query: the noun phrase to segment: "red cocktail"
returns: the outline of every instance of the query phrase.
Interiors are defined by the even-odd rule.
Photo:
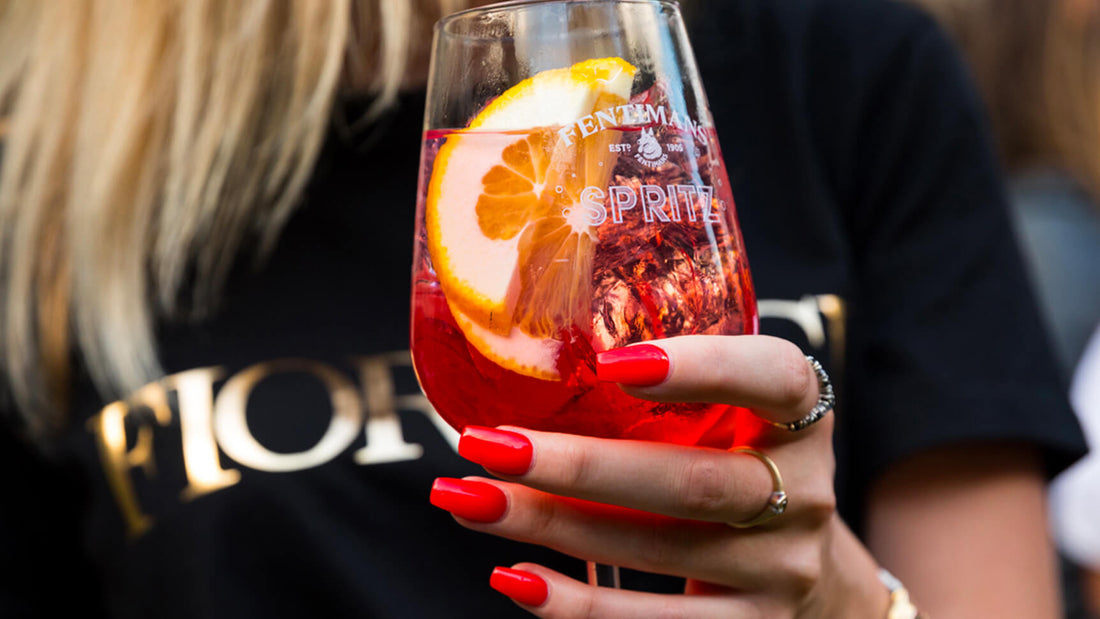
[[[736,409],[724,405],[656,403],[627,396],[615,385],[596,380],[595,353],[633,343],[683,334],[745,334],[757,331],[755,298],[724,166],[712,127],[700,125],[669,96],[675,90],[660,81],[632,95],[636,68],[611,56],[540,73],[505,92],[478,113],[466,128],[427,130],[423,147],[413,294],[412,345],[416,372],[430,401],[451,425],[510,425],[607,437],[632,438],[729,447],[733,440]]]

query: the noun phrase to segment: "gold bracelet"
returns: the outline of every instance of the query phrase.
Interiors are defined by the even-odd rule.
[[[878,575],[880,580],[890,593],[890,605],[885,619],[929,619],[920,613],[910,600],[908,591],[901,582],[886,569],[880,568]]]

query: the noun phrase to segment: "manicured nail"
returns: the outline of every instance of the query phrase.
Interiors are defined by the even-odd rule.
[[[503,515],[507,506],[507,501],[503,491],[490,483],[450,478],[437,478],[433,484],[430,499],[431,504],[448,511],[457,516],[473,521],[486,523],[498,521]]]
[[[464,430],[459,442],[458,451],[461,456],[490,470],[508,475],[521,475],[527,472],[531,465],[533,450],[532,444],[527,437],[519,433],[480,426],[467,426]]]
[[[529,572],[502,567],[496,567],[493,572],[490,579],[490,586],[497,591],[522,604],[533,606],[539,606],[545,602],[548,596],[548,588],[546,582],[541,577]]]
[[[663,382],[667,377],[669,369],[669,356],[660,348],[646,343],[602,352],[597,355],[597,376],[599,380],[637,386],[652,386]]]

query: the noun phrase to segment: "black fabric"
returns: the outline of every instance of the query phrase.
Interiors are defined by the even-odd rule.
[[[422,97],[411,96],[365,135],[333,135],[304,200],[269,260],[257,269],[242,259],[216,315],[198,323],[164,324],[159,337],[168,386],[146,392],[127,408],[112,408],[84,383],[77,386],[72,425],[50,467],[15,445],[0,445],[6,488],[0,519],[0,616],[26,616],[95,616],[128,617],[526,617],[486,584],[492,567],[531,559],[581,578],[582,563],[549,551],[467,532],[426,501],[433,477],[482,473],[456,455],[437,419],[424,413],[407,357],[409,281]],[[841,511],[858,528],[867,486],[888,465],[926,448],[988,440],[1021,440],[1039,445],[1056,470],[1083,452],[1083,443],[1053,368],[1011,239],[1002,190],[976,100],[953,50],[929,20],[895,3],[871,0],[747,0],[696,6],[694,43],[729,170],[761,308],[814,308],[807,323],[779,311],[765,312],[763,330],[798,341],[828,366],[841,390],[837,441]],[[106,430],[121,427],[111,420],[123,419],[127,452],[139,462],[144,431],[153,465],[134,468],[109,459],[121,449]],[[340,415],[357,424],[356,437],[311,460],[326,433],[341,426]],[[209,418],[229,419],[235,410],[246,421],[251,440],[229,424],[214,430]],[[223,488],[188,495],[203,480],[222,480]],[[201,448],[217,444],[216,461]]]
[[[696,47],[727,162],[759,298],[792,299],[808,294],[834,293],[847,301],[845,368],[830,368],[845,373],[839,415],[838,491],[845,515],[858,527],[860,506],[867,484],[889,463],[926,448],[979,438],[1030,439],[1048,443],[1053,467],[1063,467],[1080,445],[1072,421],[1066,419],[1064,397],[1022,270],[1006,212],[1006,198],[976,94],[947,37],[922,14],[889,2],[788,2],[723,4],[730,13],[750,12],[753,26],[734,61],[725,57],[721,45]],[[724,19],[707,19],[703,41],[721,41]]]

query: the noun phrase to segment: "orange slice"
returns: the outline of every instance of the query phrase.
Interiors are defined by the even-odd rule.
[[[615,158],[608,146],[618,140],[618,132],[608,128],[583,136],[574,131],[565,137],[558,131],[587,116],[627,102],[636,68],[617,57],[584,61],[570,67],[541,72],[509,89],[478,114],[464,131],[451,135],[437,154],[429,184],[425,214],[430,257],[457,323],[470,343],[493,362],[518,373],[547,380],[559,379],[556,362],[561,330],[587,319],[595,231],[580,196],[588,185],[604,189]]]

